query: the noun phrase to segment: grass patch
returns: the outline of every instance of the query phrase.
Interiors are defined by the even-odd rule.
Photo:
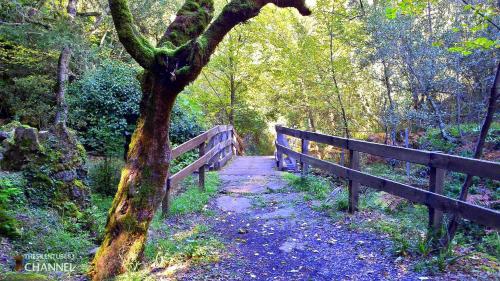
[[[331,190],[330,183],[325,179],[321,177],[312,175],[300,176],[290,173],[283,173],[283,177],[287,182],[291,186],[298,191],[308,192],[307,193],[304,200],[310,200],[314,199],[318,200],[322,200],[326,199]]]
[[[170,209],[169,213],[173,215],[180,215],[190,213],[199,212],[203,210],[204,206],[208,203],[209,199],[217,193],[218,188],[220,184],[220,180],[216,172],[207,172],[205,180],[205,191],[200,191],[195,180],[191,177],[186,180],[187,186],[186,191],[180,194],[172,200]]]
[[[26,208],[19,212],[19,219],[23,226],[20,238],[12,242],[17,254],[37,253],[58,254],[73,254],[74,259],[68,260],[64,260],[64,262],[70,262],[76,265],[77,272],[85,272],[89,261],[87,254],[95,245],[88,232],[82,231],[75,232],[68,230],[67,223],[56,211],[50,209],[32,208]],[[61,260],[47,260],[50,262],[61,262]]]
[[[205,225],[201,224],[193,227],[189,230],[173,231],[165,238],[161,238],[153,239],[146,244],[145,251],[145,257],[156,265],[163,267],[170,266],[185,262],[204,263],[218,262],[221,251],[224,247],[223,243],[209,234],[209,227]]]

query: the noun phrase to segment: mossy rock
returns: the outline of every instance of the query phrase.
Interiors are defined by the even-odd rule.
[[[13,273],[8,273],[4,276],[0,277],[0,281],[51,281],[54,280],[44,275],[32,273],[23,273],[11,272]]]
[[[6,124],[2,126],[0,126],[0,131],[4,131],[9,132],[13,131],[15,128],[20,127],[30,127],[26,125],[24,125],[18,121],[13,121],[11,122]]]
[[[23,190],[29,202],[34,205],[44,206],[49,205],[56,206],[58,210],[74,215],[76,219],[82,218],[82,213],[90,204],[90,188],[85,184],[87,173],[85,165],[86,161],[86,155],[85,150],[76,137],[75,133],[61,124],[55,125],[47,131],[40,132],[36,129],[15,123],[9,125],[8,129],[13,128],[13,136],[4,141],[3,157],[0,161],[1,168],[10,171],[21,171],[28,182]],[[67,209],[72,203],[75,207]]]

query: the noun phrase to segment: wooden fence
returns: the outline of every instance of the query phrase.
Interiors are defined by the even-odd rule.
[[[169,207],[169,201],[172,193],[183,179],[197,171],[199,179],[198,184],[200,189],[204,191],[205,185],[205,174],[206,168],[214,169],[216,170],[225,165],[230,158],[240,150],[234,129],[231,125],[219,125],[195,137],[176,147],[172,151],[171,160],[172,160],[189,151],[198,148],[199,154],[199,158],[189,165],[178,172],[170,176],[167,181],[167,189],[162,204],[162,214],[167,215]]]
[[[297,152],[283,145],[276,142],[278,167],[283,170],[283,153],[296,159],[301,165],[303,172],[307,171],[308,164],[315,167],[348,180],[349,184],[349,213],[358,210],[359,186],[360,184],[386,192],[409,200],[416,203],[427,205],[429,210],[429,229],[435,233],[441,228],[443,212],[457,214],[462,217],[483,225],[500,229],[500,212],[442,195],[446,171],[453,171],[496,180],[500,180],[500,163],[462,157],[435,152],[418,150],[338,137],[288,128],[280,126],[276,126],[277,135],[286,135],[298,138],[302,140],[301,152]],[[368,174],[360,171],[360,152],[425,165],[430,168],[429,190],[424,190],[390,180]],[[318,159],[308,155],[308,140],[338,147],[349,151],[349,162],[347,167],[330,162]]]

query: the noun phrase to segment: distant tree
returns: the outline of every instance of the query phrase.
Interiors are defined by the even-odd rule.
[[[143,251],[149,225],[165,193],[165,185],[170,164],[171,147],[169,141],[170,116],[177,96],[188,84],[195,80],[214,52],[217,46],[228,32],[238,24],[246,21],[258,15],[262,7],[270,3],[283,7],[294,7],[303,15],[309,15],[310,11],[302,0],[273,1],[269,0],[231,0],[212,23],[214,7],[212,0],[187,0],[177,13],[177,17],[168,27],[156,47],[140,34],[135,26],[126,0],[109,0],[110,9],[119,38],[127,51],[145,70],[141,80],[143,95],[140,108],[140,116],[131,142],[126,165],[123,171],[118,190],[109,213],[103,241],[93,261],[91,272],[92,280],[103,280],[124,272],[128,266],[139,261]]]

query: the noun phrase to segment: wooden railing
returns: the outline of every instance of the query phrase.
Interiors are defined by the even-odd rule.
[[[483,225],[500,229],[500,212],[442,195],[446,171],[453,171],[496,180],[500,180],[500,163],[462,157],[435,152],[397,147],[357,140],[338,137],[288,128],[276,125],[277,136],[286,135],[298,138],[302,140],[301,152],[297,152],[277,142],[276,143],[278,167],[283,169],[283,154],[293,157],[301,164],[302,170],[306,171],[309,165],[348,180],[349,184],[349,213],[358,210],[359,186],[360,184],[386,192],[409,200],[416,203],[427,205],[429,210],[429,229],[436,234],[441,226],[443,212],[457,214],[462,217]],[[360,171],[360,152],[425,165],[430,168],[429,190],[421,189],[365,173]],[[308,155],[307,146],[308,140],[338,147],[349,151],[349,162],[347,167],[330,162],[318,159]]]
[[[199,154],[199,158],[178,172],[170,176],[167,181],[166,193],[162,203],[162,211],[163,215],[167,215],[169,207],[169,203],[171,195],[182,180],[198,170],[198,186],[203,191],[205,187],[205,172],[206,168],[214,169],[216,170],[225,165],[230,158],[239,150],[239,145],[236,139],[236,134],[232,125],[218,125],[207,131],[174,148],[171,155],[172,160],[189,151],[198,148]]]

